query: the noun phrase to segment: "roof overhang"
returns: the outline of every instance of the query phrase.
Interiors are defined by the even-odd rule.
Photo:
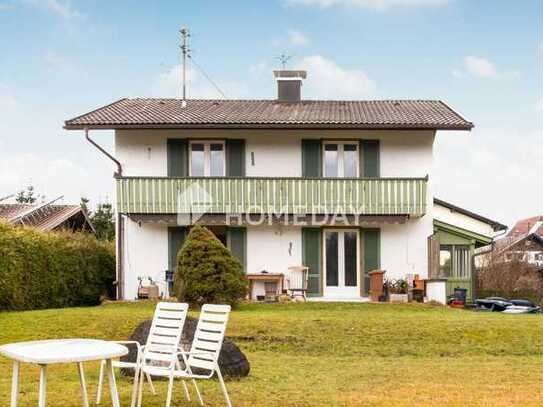
[[[490,244],[493,240],[493,238],[453,225],[434,219],[433,223],[435,228],[455,235],[473,240],[482,245],[486,245]]]
[[[456,212],[472,218],[491,226],[495,232],[509,229],[507,228],[509,227],[505,225],[493,220],[475,213],[463,208],[457,206],[434,197],[434,204],[442,206],[454,212]]]
[[[373,125],[345,124],[321,124],[323,123],[307,124],[273,123],[269,124],[115,124],[106,124],[80,125],[66,124],[62,127],[66,130],[85,130],[83,129],[96,130],[149,129],[254,129],[277,129],[300,130],[328,130],[332,129],[343,130],[404,130],[419,131],[423,130],[444,131],[470,131],[475,126],[447,126],[439,127],[433,126],[423,127],[425,126],[387,125],[377,124]]]

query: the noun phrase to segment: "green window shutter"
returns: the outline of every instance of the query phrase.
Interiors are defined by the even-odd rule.
[[[241,139],[226,139],[226,176],[233,177],[241,177],[245,176],[245,140]]]
[[[244,271],[247,272],[246,263],[246,229],[241,227],[229,227],[227,230],[227,245],[229,249],[236,258],[240,261],[243,266]]]
[[[314,139],[302,139],[302,177],[309,178],[318,178],[322,176],[322,144],[320,140]]]
[[[380,144],[379,140],[361,140],[360,145],[360,177],[380,177]]]
[[[184,177],[188,176],[188,143],[186,139],[167,139],[167,175],[170,177]]]
[[[363,271],[364,271],[363,286],[365,295],[369,295],[369,272],[380,268],[380,230],[376,229],[366,229],[361,231],[363,236],[362,242],[363,264],[364,264]]]
[[[311,228],[302,228],[302,259],[303,265],[309,267],[308,278],[308,294],[315,296],[322,295],[321,276],[321,253],[322,247],[321,242],[322,230],[319,228]]]
[[[168,254],[169,258],[168,265],[170,271],[175,271],[177,266],[177,255],[179,251],[183,245],[187,234],[187,227],[168,227]]]

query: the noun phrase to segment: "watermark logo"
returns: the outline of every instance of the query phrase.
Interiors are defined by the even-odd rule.
[[[205,214],[213,211],[214,207],[214,203],[213,196],[205,189],[196,183],[178,191],[177,208],[177,224],[183,226],[197,223]]]

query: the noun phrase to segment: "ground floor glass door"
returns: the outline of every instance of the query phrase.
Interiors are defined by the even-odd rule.
[[[358,230],[352,230],[348,229],[340,230],[325,229],[324,234],[324,295],[330,297],[347,298],[360,297],[359,258],[359,241]]]

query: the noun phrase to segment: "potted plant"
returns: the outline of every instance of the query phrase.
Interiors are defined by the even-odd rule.
[[[395,303],[408,303],[408,285],[406,280],[402,279],[387,279],[385,282],[386,291],[388,295],[390,302]]]

